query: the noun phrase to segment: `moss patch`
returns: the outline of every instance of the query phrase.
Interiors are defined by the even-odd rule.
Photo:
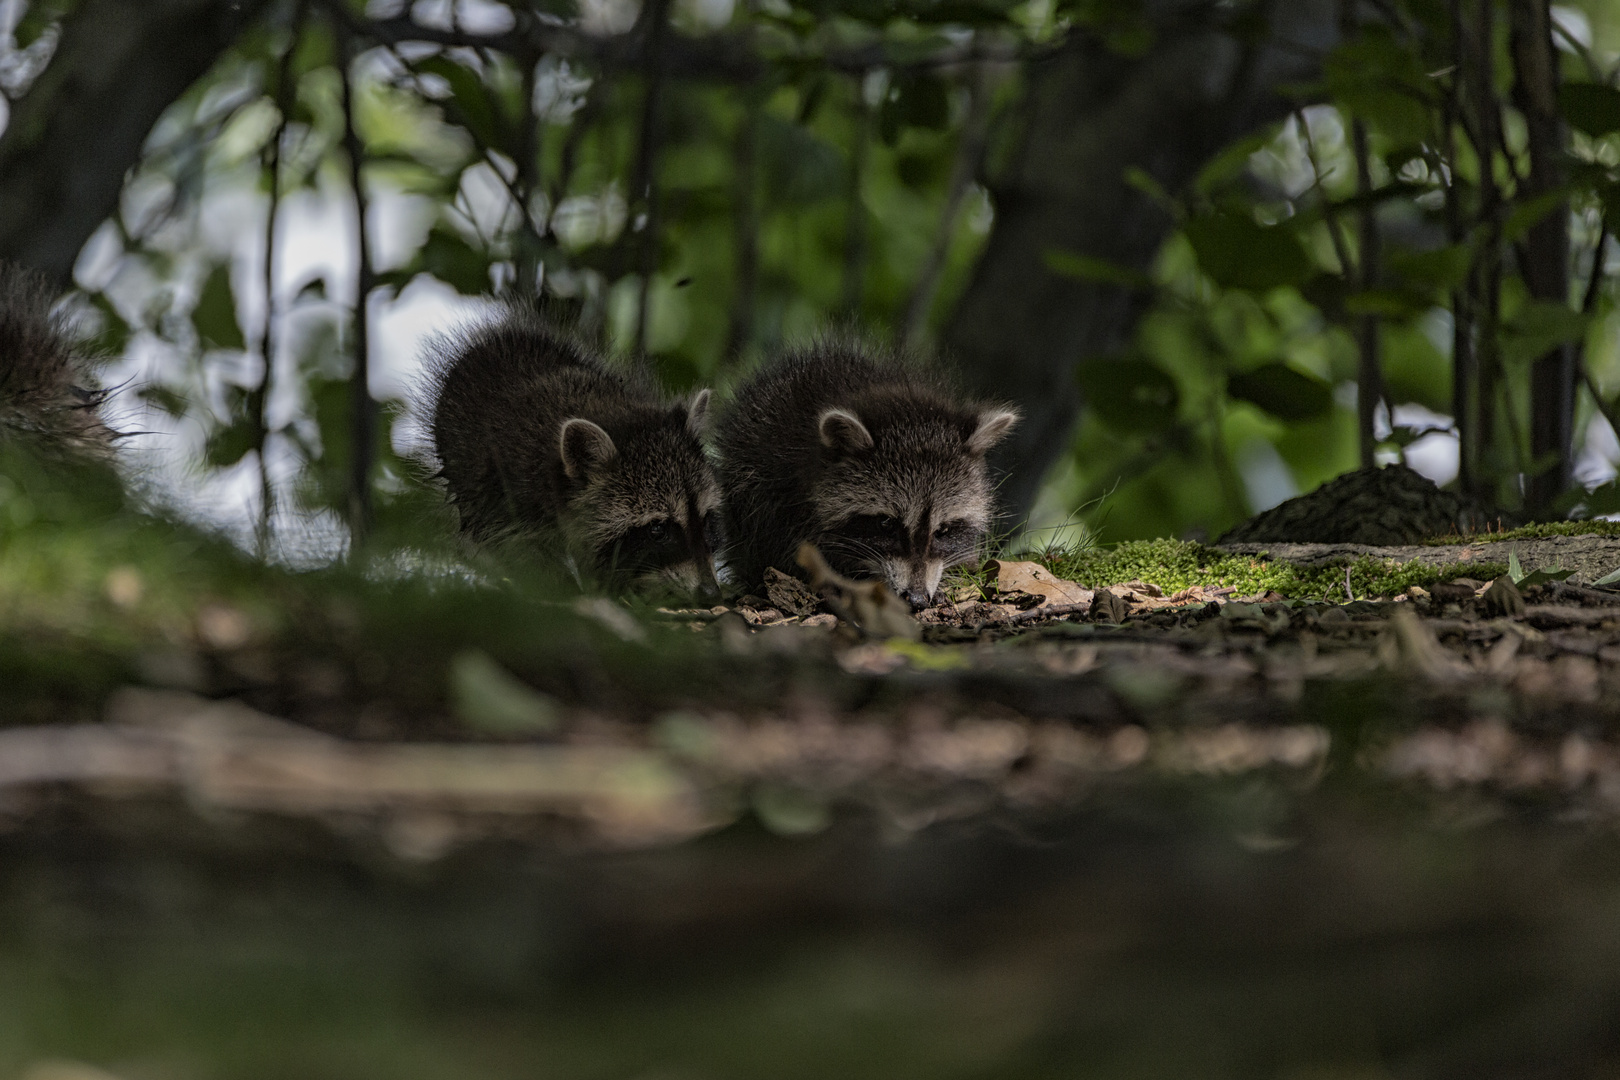
[[[1584,535],[1620,536],[1620,522],[1605,520],[1583,520],[1532,524],[1498,532],[1471,533],[1465,536],[1455,534],[1431,538],[1422,542],[1425,546],[1441,546],[1467,543],[1527,540]]]
[[[1345,601],[1346,570],[1344,565],[1308,569],[1255,556],[1232,555],[1197,543],[1164,539],[1122,543],[1112,548],[1092,548],[1080,551],[1048,551],[1041,558],[1055,574],[1088,586],[1112,585],[1137,580],[1153,584],[1171,593],[1194,585],[1235,588],[1237,596],[1272,590],[1292,599]],[[1349,564],[1349,581],[1356,598],[1397,595],[1413,585],[1425,586],[1462,577],[1487,580],[1507,572],[1504,565],[1477,562],[1438,566],[1363,556]]]

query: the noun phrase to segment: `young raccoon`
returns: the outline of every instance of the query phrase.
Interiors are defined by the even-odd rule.
[[[496,321],[441,343],[430,378],[431,432],[436,458],[464,530],[478,540],[516,533],[556,539],[614,585],[660,586],[711,597],[717,594],[714,567],[720,492],[699,437],[705,425],[711,392],[704,390],[681,402],[666,401],[644,383],[609,368],[581,344],[528,314],[513,310]]]
[[[717,439],[727,527],[726,560],[745,585],[758,586],[767,567],[791,572],[800,543],[814,542],[833,569],[853,577],[880,578],[915,608],[930,603],[946,568],[975,559],[993,516],[993,498],[984,455],[1012,429],[1019,415],[1010,407],[962,402],[940,377],[893,357],[877,356],[856,342],[829,340],[783,355],[745,383],[720,421]]]
[[[52,294],[41,277],[12,264],[0,260],[0,441],[16,439],[50,455],[109,458],[115,434],[100,419],[97,410],[108,392],[87,386],[89,357],[73,344],[62,322],[51,314]]]

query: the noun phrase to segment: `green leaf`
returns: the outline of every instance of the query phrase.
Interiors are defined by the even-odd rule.
[[[236,308],[230,283],[229,266],[223,263],[216,266],[205,280],[191,317],[199,338],[205,348],[216,348],[242,351],[246,348],[245,339],[238,322]]]
[[[1501,340],[1501,356],[1505,364],[1529,363],[1561,346],[1584,338],[1589,324],[1589,316],[1554,301],[1533,301],[1524,305],[1503,332]]]
[[[13,31],[13,37],[17,50],[27,49],[50,27],[63,17],[75,5],[73,0],[34,0],[27,4]]]
[[[104,293],[90,293],[88,299],[101,317],[101,327],[95,338],[95,346],[115,354],[122,354],[126,349],[132,332],[131,327]]]
[[[1146,291],[1153,289],[1153,281],[1148,275],[1105,259],[1085,255],[1057,248],[1049,248],[1042,253],[1042,262],[1050,270],[1059,275],[1076,279]]]
[[[1610,86],[1592,83],[1566,83],[1558,88],[1558,103],[1560,111],[1572,127],[1593,138],[1599,138],[1620,130],[1620,90]]]
[[[1248,402],[1285,421],[1295,422],[1315,419],[1328,415],[1333,409],[1332,388],[1325,381],[1280,363],[1272,363],[1250,371],[1232,374],[1228,379],[1227,390],[1232,397]]]
[[[1555,190],[1539,194],[1517,204],[1509,214],[1503,225],[1502,234],[1504,241],[1511,243],[1521,239],[1533,228],[1555,211],[1566,207],[1569,196],[1569,189],[1561,187]]]
[[[453,656],[450,665],[450,687],[453,711],[469,727],[494,734],[539,734],[554,731],[560,723],[561,710],[556,700],[527,686],[485,653],[476,649],[464,649]]]
[[[154,383],[143,387],[136,393],[138,397],[173,417],[183,416],[189,410],[189,402],[183,392],[171,387]]]
[[[239,416],[207,437],[207,444],[203,451],[204,460],[215,468],[228,468],[247,456],[249,451],[258,443],[258,432],[251,416]]]
[[[1123,432],[1148,432],[1162,430],[1174,424],[1179,406],[1179,389],[1173,377],[1153,363],[1140,359],[1104,359],[1082,363],[1077,370],[1076,376],[1087,397],[1087,402],[1098,418],[1110,427]]]
[[[1352,293],[1344,298],[1343,308],[1346,313],[1352,315],[1370,315],[1384,318],[1401,319],[1424,313],[1434,306],[1433,302],[1425,296],[1394,288],[1375,288]]]
[[[1331,97],[1352,114],[1374,126],[1396,147],[1416,146],[1429,138],[1433,125],[1430,109],[1437,88],[1428,77],[1422,60],[1407,42],[1383,26],[1369,26],[1334,49],[1323,63],[1324,81]]]
[[[480,145],[507,151],[497,110],[488,90],[478,73],[442,55],[435,55],[417,62],[414,69],[421,73],[436,75],[444,79],[450,87],[450,103],[458,115],[454,118],[471,133]]]
[[[767,200],[777,205],[793,207],[807,206],[842,193],[848,168],[843,153],[805,128],[768,115],[761,117],[758,131],[762,173]]]
[[[1409,283],[1447,289],[1460,285],[1466,279],[1472,264],[1473,251],[1465,245],[1454,245],[1424,252],[1392,252],[1388,258],[1388,265],[1395,274]]]
[[[422,269],[464,295],[481,295],[490,291],[489,260],[454,231],[436,224],[430,231],[419,257]]]
[[[1606,574],[1590,583],[1593,587],[1599,587],[1613,584],[1620,583],[1620,568]]]
[[[1516,545],[1509,551],[1508,574],[1516,587],[1527,588],[1549,582],[1561,581],[1571,576],[1575,571],[1562,569],[1556,566],[1542,568],[1526,573],[1518,559]]]
[[[1262,227],[1246,216],[1218,214],[1189,220],[1183,228],[1204,272],[1219,285],[1229,288],[1264,291],[1283,286],[1299,286],[1310,278],[1313,268],[1310,258],[1295,235],[1284,227]]]

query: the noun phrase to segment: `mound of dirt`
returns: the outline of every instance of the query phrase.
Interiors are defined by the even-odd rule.
[[[1490,527],[1519,524],[1496,511],[1437,487],[1433,482],[1404,465],[1398,464],[1347,473],[1304,495],[1289,500],[1250,519],[1222,536],[1217,543],[1345,543],[1381,546],[1411,544],[1427,538],[1457,533],[1466,535]]]

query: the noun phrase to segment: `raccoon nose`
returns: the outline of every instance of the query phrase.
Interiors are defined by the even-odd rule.
[[[930,594],[919,588],[914,587],[906,590],[904,598],[914,612],[929,606],[931,598]]]
[[[706,604],[713,604],[719,601],[721,593],[717,582],[711,578],[707,578],[699,582],[696,592],[698,600]]]

